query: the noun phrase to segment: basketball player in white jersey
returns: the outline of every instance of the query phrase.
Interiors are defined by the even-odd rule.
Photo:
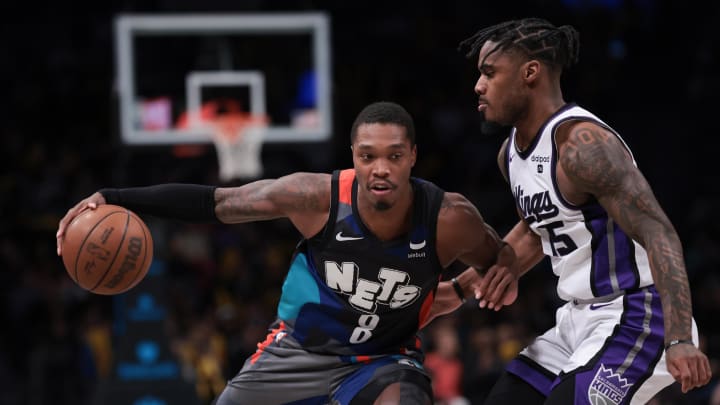
[[[587,110],[563,100],[560,82],[561,70],[576,62],[579,49],[578,33],[572,26],[557,27],[542,19],[531,18],[502,23],[482,30],[461,43],[471,57],[477,55],[480,76],[474,89],[478,97],[478,109],[488,121],[513,127],[498,156],[499,167],[510,185],[521,219],[505,238],[518,254],[518,278],[538,263],[546,255],[550,256],[560,298],[568,302],[557,310],[555,327],[533,341],[508,366],[487,399],[486,404],[544,403],[549,404],[612,404],[645,403],[674,380],[680,382],[683,393],[707,383],[711,376],[708,359],[698,348],[698,335],[692,316],[691,299],[680,240],[634,160],[627,145],[613,129]],[[481,306],[500,308],[507,301],[499,299],[507,281],[509,271],[490,269],[478,291],[482,296]]]

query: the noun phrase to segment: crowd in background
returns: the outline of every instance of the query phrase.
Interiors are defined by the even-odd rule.
[[[299,171],[326,171],[350,166],[349,131],[356,112],[374,100],[393,100],[405,106],[417,120],[419,160],[413,174],[469,196],[489,223],[504,234],[518,220],[511,194],[497,168],[496,154],[503,137],[481,123],[472,89],[476,77],[475,66],[455,50],[457,43],[481,27],[510,17],[540,15],[558,24],[573,23],[581,33],[581,61],[566,77],[566,97],[594,111],[622,134],[682,238],[702,347],[711,359],[714,376],[720,375],[720,324],[716,321],[720,298],[720,221],[714,211],[720,201],[714,157],[712,118],[720,85],[720,36],[712,30],[720,14],[717,6],[682,7],[654,1],[527,1],[521,16],[509,6],[454,2],[411,8],[384,4],[382,8],[356,3],[337,5],[308,1],[298,5],[251,1],[247,11],[327,9],[332,21],[334,138],[322,144],[267,145],[262,153],[267,178]],[[54,251],[57,222],[74,203],[102,187],[147,185],[164,182],[217,183],[217,160],[211,147],[205,155],[187,159],[174,158],[168,147],[126,147],[119,141],[113,92],[112,15],[118,11],[157,12],[201,10],[192,2],[143,2],[123,1],[122,6],[71,14],[62,10],[7,13],[0,29],[0,73],[7,79],[0,122],[3,155],[0,178],[0,404],[89,404],[97,387],[113,373],[113,298],[86,293],[71,282]],[[209,403],[264,337],[272,319],[292,251],[300,236],[286,220],[241,225],[189,224],[145,218],[154,234],[156,260],[165,264],[168,343],[202,403]],[[554,324],[554,309],[561,304],[554,291],[555,279],[546,261],[521,280],[519,301],[499,312],[480,310],[471,299],[459,311],[433,322],[422,334],[438,403],[446,405],[479,404],[505,365],[530,339]],[[708,386],[682,397],[676,384],[655,398],[655,404],[720,404],[716,377]],[[219,0],[202,3],[215,11],[233,7]],[[462,267],[451,267],[448,277]]]

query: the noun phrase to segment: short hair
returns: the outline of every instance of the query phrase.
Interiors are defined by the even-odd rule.
[[[498,42],[497,46],[487,55],[497,51],[504,51],[512,49],[520,51],[530,58],[536,58],[555,68],[567,68],[577,63],[579,54],[579,34],[575,28],[569,25],[557,27],[542,18],[527,18],[508,21],[482,29],[459,44],[459,51],[469,48],[465,56],[470,58],[476,55],[487,41]]]
[[[352,126],[351,133],[351,145],[355,141],[357,134],[358,127],[363,124],[370,124],[374,123],[385,124],[395,124],[404,128],[407,136],[410,141],[411,146],[415,145],[415,130],[413,118],[403,107],[396,103],[384,101],[380,101],[367,105],[357,116]]]

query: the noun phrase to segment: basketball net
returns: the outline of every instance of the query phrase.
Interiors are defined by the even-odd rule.
[[[218,115],[208,122],[213,134],[212,138],[216,148],[219,164],[219,179],[226,182],[237,179],[256,179],[262,175],[263,169],[261,158],[261,148],[267,123],[266,117],[258,117],[242,112],[233,112]]]

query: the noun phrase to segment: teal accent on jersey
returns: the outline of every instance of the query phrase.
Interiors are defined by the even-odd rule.
[[[310,273],[307,257],[304,253],[297,253],[282,287],[282,294],[280,302],[278,306],[278,318],[288,321],[294,321],[297,317],[300,310],[303,305],[309,303],[320,303],[320,297],[318,287],[314,278]]]

